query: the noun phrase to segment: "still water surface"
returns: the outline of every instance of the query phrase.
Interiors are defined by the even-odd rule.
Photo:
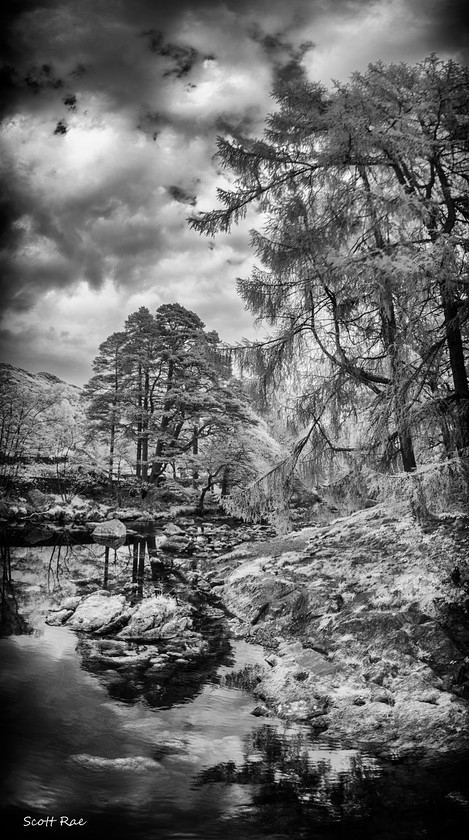
[[[48,627],[44,622],[44,587],[37,586],[37,576],[24,568],[22,581],[30,593],[28,620],[33,623],[34,633],[0,639],[3,748],[3,806],[13,828],[10,837],[72,831],[82,837],[107,836],[148,840],[223,840],[272,840],[328,838],[332,840],[413,840],[419,838],[458,840],[467,836],[469,825],[469,757],[424,764],[386,765],[364,752],[318,742],[308,727],[252,716],[255,700],[247,691],[226,685],[225,674],[263,659],[263,649],[235,640],[203,676],[188,670],[178,675],[172,702],[170,689],[165,705],[151,706],[143,692],[127,701],[111,695],[101,674],[92,673],[82,652],[79,635],[62,627]],[[87,822],[82,828],[24,827],[24,817],[42,818],[63,816]],[[39,610],[30,608],[35,585]]]

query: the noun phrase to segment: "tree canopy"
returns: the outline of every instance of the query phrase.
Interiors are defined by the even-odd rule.
[[[188,453],[193,465],[201,463],[200,447],[205,440],[226,439],[237,432],[237,427],[253,425],[256,421],[239,387],[232,377],[231,368],[216,332],[208,332],[198,316],[178,303],[162,305],[153,316],[145,306],[129,316],[122,331],[111,335],[100,345],[99,353],[94,362],[94,374],[83,390],[91,423],[90,436],[108,442],[109,478],[113,476],[116,444],[118,440],[130,442],[135,446],[135,473],[144,481],[157,482],[169,466],[188,464]]]

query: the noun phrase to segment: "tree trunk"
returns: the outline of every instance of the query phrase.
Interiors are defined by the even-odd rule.
[[[157,482],[158,478],[162,475],[166,465],[160,459],[163,454],[164,446],[163,438],[159,437],[156,444],[155,455],[155,460],[152,465],[149,478],[150,483]],[[172,405],[172,401],[170,397],[166,396],[163,405],[163,413],[158,432],[160,435],[166,432],[170,423],[170,419],[169,412]],[[173,385],[174,369],[174,364],[170,361],[168,365],[168,371],[166,381],[166,394],[169,394]]]
[[[112,483],[113,477],[114,462],[115,440],[115,435],[116,427],[115,416],[114,412],[111,423],[110,436],[109,454],[108,467],[108,478],[110,483]]]
[[[454,388],[458,404],[457,418],[459,437],[458,449],[469,447],[469,387],[465,361],[463,345],[458,314],[459,306],[452,296],[442,286],[441,291],[445,322],[445,331]]]
[[[198,455],[198,428],[199,427],[195,426],[193,432],[193,438],[192,451],[193,455]],[[198,469],[195,466],[192,471],[192,487],[196,488],[198,483],[199,475]],[[202,508],[203,506],[203,497],[202,499]]]
[[[402,381],[403,367],[401,361],[398,344],[398,334],[392,286],[388,277],[382,273],[379,296],[380,300],[379,305],[382,328],[383,344],[389,359],[392,383],[394,410],[396,421],[398,437],[404,472],[410,472],[416,470],[416,462],[413,447],[411,432],[405,416],[406,384]],[[379,250],[385,252],[385,238],[382,232],[374,204],[368,176],[364,166],[359,166],[359,171],[364,185],[368,200],[368,207],[376,245]]]
[[[137,448],[136,457],[136,476],[139,477],[141,476],[141,460],[142,456],[141,454],[142,446],[142,442],[138,428]]]
[[[202,488],[198,503],[197,509],[198,513],[202,514],[204,511],[204,505],[205,497],[207,493],[211,488],[211,482],[209,478],[209,481],[206,486]]]
[[[224,497],[228,496],[230,491],[230,467],[228,466],[223,470],[221,489],[221,496]]]
[[[144,481],[148,481],[148,433],[145,428],[142,430],[141,453],[141,477]]]
[[[142,427],[141,434],[142,438],[141,455],[141,459],[142,463],[141,468],[141,476],[144,481],[148,481],[148,469],[149,427],[149,412],[150,390],[149,370],[145,370],[143,385],[142,412]]]
[[[399,437],[400,449],[404,472],[414,472],[417,467],[413,446],[412,437],[408,428],[403,428],[399,430]]]
[[[155,459],[152,464],[148,480],[151,483],[157,483],[159,478],[161,477],[167,465],[168,464],[158,459],[162,453],[163,448],[162,443],[160,447],[160,441],[158,441],[155,453]]]
[[[403,468],[405,472],[412,472],[416,470],[417,466],[413,446],[412,436],[406,417],[406,385],[402,378],[404,373],[397,344],[397,328],[393,297],[386,278],[384,278],[382,304],[380,310],[384,346],[388,355],[392,381],[394,412]]]

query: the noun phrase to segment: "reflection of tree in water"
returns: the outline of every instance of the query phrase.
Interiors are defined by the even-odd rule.
[[[292,834],[296,837],[312,836],[309,832],[317,825],[325,826],[339,823],[351,830],[359,821],[361,825],[368,815],[370,795],[377,773],[376,765],[371,760],[352,753],[347,755],[347,766],[342,770],[336,770],[328,757],[329,753],[325,751],[323,759],[311,758],[312,748],[303,732],[283,734],[267,724],[245,737],[243,763],[238,765],[234,762],[221,763],[199,773],[197,782],[198,786],[215,783],[252,786],[252,799],[251,818],[273,832]]]
[[[0,614],[0,636],[31,634],[33,630],[24,618],[20,615],[18,602],[15,594],[11,571],[11,557],[9,545],[1,545],[0,548],[2,564],[2,580]]]
[[[129,578],[129,565],[128,558],[124,559],[118,555],[118,549],[124,544],[125,539],[110,541],[95,541],[87,544],[80,541],[76,541],[73,534],[65,532],[52,544],[47,566],[47,592],[57,594],[63,589],[65,584],[71,583],[77,587],[79,593],[84,594],[97,589],[113,589],[120,592]]]
[[[257,831],[277,837],[291,836],[298,840],[328,837],[337,840],[411,840],[418,837],[434,840],[466,837],[469,826],[469,759],[467,753],[431,761],[407,759],[405,764],[379,763],[368,756],[348,750],[342,769],[336,769],[333,762],[334,752],[324,751],[324,758],[318,758],[318,751],[306,733],[287,730],[283,733],[271,726],[265,725],[245,737],[243,763],[227,762],[210,767],[198,774],[197,786],[214,784],[250,786],[251,806],[227,820],[227,836],[233,819],[243,822],[242,837]]]
[[[192,618],[194,631],[201,634],[206,643],[203,654],[185,657],[185,652],[169,640],[159,640],[152,644],[118,639],[111,633],[107,637],[81,636],[77,646],[84,669],[100,677],[111,697],[129,702],[143,697],[151,707],[167,707],[193,699],[202,689],[206,682],[215,681],[218,667],[232,663],[232,652],[229,640],[221,622],[207,616],[205,608],[218,600],[212,595],[196,589],[187,577],[184,565],[179,561],[169,560],[160,553],[154,537],[131,536],[126,539],[129,555],[126,589],[132,606],[145,597],[164,594],[173,597],[181,604],[190,604],[193,609]],[[109,568],[110,547],[106,545],[104,557],[104,574],[102,587],[116,591],[115,580],[110,581]]]
[[[68,559],[71,553],[71,548],[70,543],[59,543],[53,545],[48,565],[47,576],[47,590],[50,592],[57,588],[61,589],[60,578],[64,573],[70,574],[70,570],[67,564]]]

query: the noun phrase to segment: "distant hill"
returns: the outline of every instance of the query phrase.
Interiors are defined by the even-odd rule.
[[[74,448],[84,426],[84,408],[80,399],[82,389],[77,386],[66,383],[48,372],[32,373],[5,363],[0,363],[0,474],[9,475],[13,471],[17,474],[19,470],[18,466],[30,463],[45,463],[61,459]]]
[[[58,385],[64,386],[69,391],[70,397],[78,399],[81,393],[82,389],[79,387],[65,382],[56,376],[46,372],[32,373],[21,368],[15,367],[7,363],[0,363],[0,383],[8,382],[12,385],[23,386],[29,388],[33,387],[36,391]]]

